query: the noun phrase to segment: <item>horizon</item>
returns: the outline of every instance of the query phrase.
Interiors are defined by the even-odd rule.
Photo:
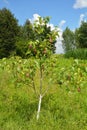
[[[37,1],[33,0],[31,1],[25,0],[27,1],[20,0],[16,2],[11,0],[0,0],[0,9],[4,8],[4,7],[10,10],[14,15],[18,21],[19,25],[23,25],[25,23],[26,19],[29,19],[34,20],[37,15],[38,17],[38,15],[42,17],[50,16],[51,17],[50,22],[51,27],[58,26],[59,30],[60,30],[59,35],[60,36],[58,40],[56,45],[57,47],[56,53],[60,53],[63,52],[62,47],[62,36],[63,30],[67,27],[69,27],[72,31],[79,27],[81,23],[81,21],[87,21],[87,0],[71,0],[66,3],[66,0],[56,1],[58,0],[53,1],[47,0],[49,1],[43,0],[45,1]]]

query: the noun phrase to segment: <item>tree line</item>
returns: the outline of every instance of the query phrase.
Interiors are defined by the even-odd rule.
[[[82,21],[82,22],[79,28],[76,28],[75,31],[70,30],[67,26],[66,28],[63,32],[62,37],[63,35],[63,41],[62,39],[63,46],[65,53],[69,51],[72,51],[76,49],[86,49],[87,47],[87,22],[86,21]]]
[[[35,26],[34,28],[34,24],[36,23],[30,23],[32,22],[28,20],[30,19],[26,19],[24,25],[20,25],[19,26],[18,21],[15,17],[14,14],[12,14],[10,10],[5,8],[4,8],[0,10],[0,58],[12,56],[10,55],[17,55],[23,57],[21,58],[26,58],[32,54],[28,54],[27,56],[27,50],[33,50],[30,48],[32,40],[33,41],[34,45],[36,40],[43,41],[45,39],[51,43],[51,48],[50,48],[54,54],[56,47],[55,49],[56,38],[52,38],[51,35],[55,32],[52,32],[51,27],[47,25],[49,21],[49,17],[43,18],[45,23],[44,25],[40,25],[40,29],[42,29],[42,33],[39,34],[39,31],[37,27]],[[75,31],[70,30],[67,26],[63,32],[62,37],[63,37],[62,44],[65,53],[69,51],[74,50],[80,48],[87,48],[87,22],[85,22],[83,21],[80,26],[79,28],[75,29]],[[35,52],[36,50],[34,48],[33,55],[34,56],[36,52]],[[42,42],[41,44],[43,44]],[[30,46],[29,45],[30,43]]]

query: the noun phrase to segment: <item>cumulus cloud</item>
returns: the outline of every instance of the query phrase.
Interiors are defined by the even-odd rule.
[[[73,8],[77,9],[78,8],[86,8],[87,6],[87,0],[76,0],[76,2],[73,6]]]
[[[55,45],[56,47],[56,53],[59,54],[64,52],[62,45],[62,39],[63,41],[62,34],[63,32],[60,28],[59,31],[59,38],[58,36],[57,41]]]
[[[79,24],[80,26],[82,21],[87,21],[86,18],[87,20],[87,13],[83,13],[85,14],[80,14]]]
[[[31,22],[32,23],[37,20],[38,22],[38,18],[41,16],[38,14],[33,14],[33,18],[29,19]]]
[[[59,53],[64,53],[63,46],[62,48],[62,43],[63,37],[62,39],[63,28],[62,30],[63,25],[67,22],[64,20],[62,20],[59,24],[59,29],[58,27],[59,34],[59,38],[58,36],[57,41],[55,45],[56,47],[56,53],[61,54]]]

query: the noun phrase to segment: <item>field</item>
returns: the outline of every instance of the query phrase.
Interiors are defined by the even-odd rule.
[[[37,64],[37,62],[32,59],[22,59],[19,57],[12,57],[8,59],[4,58],[0,60],[0,130],[87,130],[87,60],[70,59],[66,59],[62,56],[57,55],[53,55],[49,60],[48,58],[44,64],[43,92],[48,84],[49,85],[49,89],[46,94],[42,100],[41,110],[40,115],[40,117],[38,121],[36,119],[37,110],[38,106],[38,100],[32,87],[32,84],[30,76],[30,71],[32,74],[32,70],[35,63]],[[34,82],[36,86],[37,92],[39,88],[39,72],[38,67],[36,68],[34,72]]]

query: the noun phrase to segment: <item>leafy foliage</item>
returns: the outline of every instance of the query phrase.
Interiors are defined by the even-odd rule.
[[[33,41],[34,35],[33,26],[31,22],[27,19],[25,23],[22,28],[23,30],[23,38],[28,41],[28,40],[32,39]]]
[[[20,33],[21,31],[19,40],[16,44],[16,54],[22,57],[23,58],[24,58],[32,56],[36,56],[36,55],[38,51],[38,54],[40,57],[46,53],[47,56],[48,55],[50,54],[47,54],[48,52],[47,53],[48,49],[46,48],[49,48],[50,52],[54,53],[56,48],[55,49],[56,37],[55,37],[57,34],[57,29],[56,32],[54,28],[54,30],[51,30],[51,27],[47,25],[49,25],[49,19],[50,21],[49,17],[41,18],[40,16],[37,21],[35,21],[32,23],[28,20],[27,19],[24,25],[20,27]],[[27,51],[27,55],[26,57],[26,53]],[[28,47],[28,52],[27,50]]]
[[[73,31],[71,31],[67,26],[66,28],[63,32],[62,37],[63,35],[63,41],[62,39],[64,51],[66,52],[72,50],[76,48],[75,41],[75,36]]]
[[[80,48],[82,49],[77,49],[70,51],[66,52],[65,55],[66,58],[71,58],[71,57],[75,59],[85,59],[83,60],[87,59],[87,49],[85,48],[86,49]]]
[[[8,9],[4,8],[0,10],[0,58],[7,57],[15,50],[17,37],[19,34],[19,29],[17,21],[13,14],[8,10]]]
[[[80,58],[80,55],[82,59],[83,57],[86,58],[86,49],[85,50],[81,49],[78,48],[86,48],[87,48],[87,22],[85,22],[83,21],[80,26],[79,28],[75,29],[75,33],[73,32],[67,27],[64,31],[62,37],[63,35],[63,47],[67,57],[70,57],[71,56],[75,58]],[[83,51],[83,55],[82,53]],[[80,50],[77,50],[78,49]]]
[[[47,57],[52,54],[55,50],[54,48],[55,44],[56,38],[58,34],[57,30],[55,29],[51,31],[50,27],[47,27],[47,26],[49,22],[49,17],[45,17],[45,18],[38,17],[38,20],[33,23],[34,36],[34,40],[33,38],[29,43],[29,46],[27,54],[27,55],[31,56],[29,55],[36,56],[38,58],[40,58],[44,56]]]
[[[87,48],[87,22],[85,22],[83,21],[81,25],[77,30],[76,28],[76,34],[75,32],[76,36],[76,41],[79,49],[80,48]]]

